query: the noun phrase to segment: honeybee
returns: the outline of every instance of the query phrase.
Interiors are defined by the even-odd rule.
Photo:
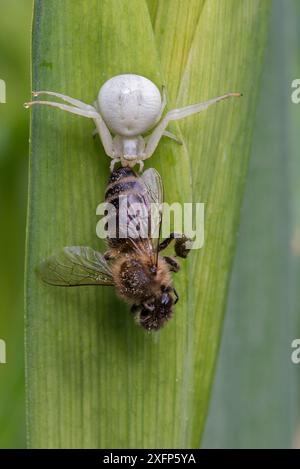
[[[108,230],[107,240],[108,251],[103,254],[89,247],[77,246],[65,247],[60,253],[45,260],[40,266],[39,270],[41,278],[48,284],[66,287],[88,285],[114,285],[118,296],[131,305],[131,310],[137,323],[146,330],[153,331],[160,329],[172,316],[174,306],[178,300],[178,295],[172,284],[171,272],[179,272],[180,265],[175,257],[185,258],[190,250],[189,239],[183,235],[179,236],[173,233],[161,243],[159,237],[162,219],[161,207],[163,200],[163,185],[159,173],[154,169],[148,169],[139,178],[130,167],[122,167],[111,172],[105,195],[106,204],[112,204],[117,215],[118,227],[117,231],[113,233]],[[158,254],[169,245],[173,240],[176,256],[162,256]],[[122,221],[121,205],[124,200],[127,209],[137,205],[140,210],[134,211],[127,210]],[[154,217],[151,210],[151,204],[159,207],[158,216]],[[127,237],[123,237],[121,231],[126,229]],[[150,235],[157,232],[156,236]]]

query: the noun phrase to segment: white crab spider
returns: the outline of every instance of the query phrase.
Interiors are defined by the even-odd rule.
[[[228,93],[201,103],[191,105],[170,111],[161,119],[166,103],[166,97],[164,87],[161,95],[156,85],[148,79],[142,76],[131,74],[116,75],[104,83],[100,90],[94,105],[89,105],[63,94],[49,91],[43,91],[33,92],[33,96],[50,95],[61,99],[69,104],[37,100],[23,104],[27,108],[36,104],[42,104],[58,108],[66,111],[93,119],[96,127],[95,132],[99,134],[106,154],[113,159],[109,168],[113,171],[115,163],[119,162],[124,166],[134,167],[138,163],[142,171],[145,159],[151,157],[163,135],[173,139],[180,143],[176,136],[166,130],[170,121],[178,120],[207,109],[209,106],[229,97],[240,97],[241,93]],[[142,135],[154,127],[152,133],[144,139]]]

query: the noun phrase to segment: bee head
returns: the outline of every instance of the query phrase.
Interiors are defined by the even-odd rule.
[[[142,303],[133,310],[137,321],[143,328],[149,331],[154,331],[160,329],[171,318],[173,311],[173,306],[175,303],[172,293],[172,290],[166,289],[162,289],[161,294],[158,296],[149,298],[148,300]]]

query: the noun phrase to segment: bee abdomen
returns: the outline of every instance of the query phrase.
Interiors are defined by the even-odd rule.
[[[136,178],[136,176],[133,170],[127,167],[122,167],[115,170],[110,174],[109,182],[108,180],[108,185],[112,183],[116,182],[125,177],[134,176],[132,177]]]
[[[145,191],[144,187],[141,184],[135,174],[131,169],[127,168],[120,168],[112,173],[109,180],[105,195],[105,201],[113,203],[115,199],[122,195],[135,194],[139,196],[143,196]]]
[[[125,251],[132,244],[126,240],[123,235],[121,237],[118,227],[120,217],[121,203],[122,205],[122,209],[126,208],[125,217],[125,225],[129,226],[130,222],[130,228],[128,238],[131,238],[132,233],[136,232],[138,238],[138,232],[140,228],[139,217],[142,214],[150,219],[150,208],[145,187],[139,180],[139,179],[131,169],[122,167],[122,168],[116,170],[111,174],[105,194],[105,201],[112,204],[116,210],[116,235],[113,236],[108,233],[108,242],[110,247],[119,248]],[[122,226],[124,229],[124,216],[122,213]],[[133,223],[136,223],[136,228],[133,230]],[[137,206],[137,211],[135,215],[133,214]],[[135,242],[139,242],[137,238]]]

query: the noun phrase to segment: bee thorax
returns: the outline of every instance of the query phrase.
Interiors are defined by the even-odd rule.
[[[126,299],[130,302],[137,302],[147,301],[148,298],[153,297],[161,297],[162,285],[169,286],[171,282],[170,275],[168,269],[160,258],[157,268],[153,269],[153,265],[149,265],[149,259],[141,257],[141,258],[129,256],[125,259],[121,256],[118,262],[117,260],[112,268],[114,277],[120,296]]]
[[[146,298],[150,294],[152,278],[146,267],[139,261],[135,259],[129,258],[122,261],[122,258],[114,267],[114,271],[118,288],[120,295],[130,301],[134,301],[139,300],[142,298]]]

